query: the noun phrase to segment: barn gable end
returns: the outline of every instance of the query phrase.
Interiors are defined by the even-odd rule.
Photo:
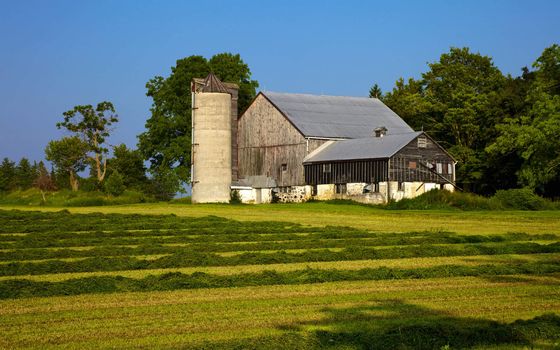
[[[303,167],[302,161],[306,154],[326,141],[316,140],[309,142],[297,129],[261,92],[240,118],[238,122],[238,150],[239,174],[240,178],[263,175],[273,178],[277,181],[278,186],[292,186],[304,184]]]

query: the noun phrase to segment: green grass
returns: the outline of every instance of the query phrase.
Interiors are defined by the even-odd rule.
[[[320,202],[298,204],[231,205],[215,204],[183,205],[169,205],[165,203],[150,203],[116,206],[82,207],[43,207],[16,205],[0,205],[0,209],[8,210],[13,209],[29,211],[57,212],[63,209],[71,213],[84,214],[89,213],[149,215],[175,215],[179,217],[198,218],[209,216],[215,216],[242,221],[258,222],[276,220],[288,221],[292,223],[321,227],[328,226],[345,226],[377,232],[447,231],[469,235],[489,234],[493,235],[513,232],[534,233],[560,233],[560,211],[468,211],[446,210],[411,210],[393,211],[359,205],[336,205]],[[161,229],[160,220],[153,219],[153,227]]]
[[[560,225],[557,211],[480,212],[436,211],[391,211],[356,205],[324,203],[266,206],[193,205],[177,203],[170,206],[151,204],[106,207],[72,208],[60,212],[46,206],[39,211],[0,209],[0,348],[153,348],[364,349],[368,348],[403,349],[477,348],[492,349],[554,348],[560,341]]]
[[[36,188],[32,188],[22,191],[19,190],[8,193],[0,193],[0,205],[46,206],[53,207],[67,206],[68,207],[80,207],[121,205],[148,202],[154,202],[154,199],[140,192],[131,190],[124,191],[124,193],[118,196],[114,196],[98,191],[77,191],[63,190],[45,193],[45,201],[40,190]]]

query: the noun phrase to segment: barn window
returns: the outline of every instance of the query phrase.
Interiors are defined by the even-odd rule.
[[[323,167],[322,171],[323,169],[323,173],[330,173],[331,171],[331,164],[323,164],[322,169]]]
[[[438,174],[442,174],[443,170],[443,164],[441,163],[437,163],[436,166],[436,170]]]
[[[418,144],[418,148],[426,148],[427,146],[427,138],[425,137],[419,137],[417,140]]]
[[[409,161],[408,168],[412,169],[416,169],[417,167],[417,163],[414,161]]]
[[[453,174],[453,168],[452,164],[448,163],[447,166],[448,164],[448,174]]]
[[[281,165],[281,170],[283,171],[287,171],[287,165],[288,164],[284,163],[282,164]]]

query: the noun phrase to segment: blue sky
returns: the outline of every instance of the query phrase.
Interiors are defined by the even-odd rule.
[[[79,104],[93,104],[105,100],[115,103],[120,120],[109,141],[135,147],[137,134],[143,131],[151,102],[145,95],[145,83],[156,75],[167,76],[178,58],[196,54],[208,57],[221,52],[239,53],[252,70],[253,76],[264,90],[341,95],[366,96],[372,83],[378,83],[384,91],[390,90],[399,77],[419,77],[427,68],[427,63],[435,61],[452,46],[469,46],[471,50],[493,57],[495,64],[506,74],[519,75],[521,67],[531,65],[544,48],[560,41],[560,1],[247,1],[28,1],[0,1],[0,156],[18,160],[22,157],[40,161],[47,142],[64,134],[55,127],[63,112]]]

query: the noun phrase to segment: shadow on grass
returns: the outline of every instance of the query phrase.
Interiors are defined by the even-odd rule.
[[[560,339],[560,317],[554,314],[546,314],[530,320],[518,320],[512,323],[504,323],[483,319],[455,317],[448,314],[395,300],[390,300],[371,306],[344,308],[330,308],[323,311],[329,315],[324,320],[283,327],[285,331],[307,331],[312,333],[314,347],[323,348],[378,349],[417,349],[468,348],[476,346],[495,346],[514,345],[531,347],[537,343],[540,348],[556,348]]]

